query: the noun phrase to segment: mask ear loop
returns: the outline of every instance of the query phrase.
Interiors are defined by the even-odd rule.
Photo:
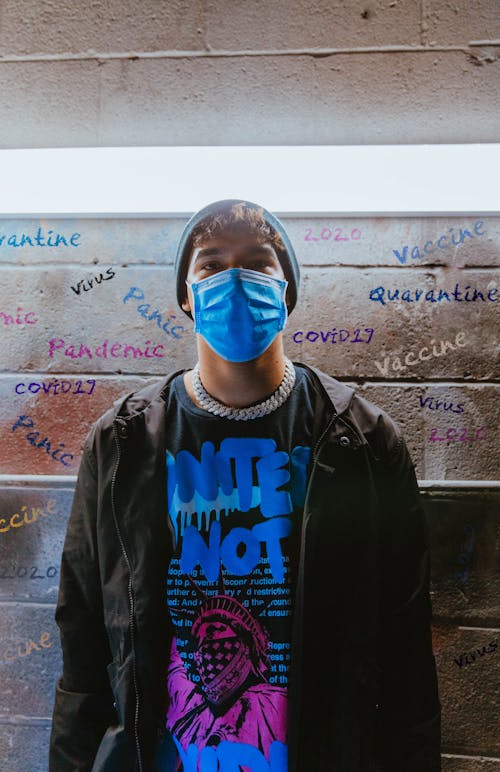
[[[286,294],[288,286],[288,281],[283,279],[284,285],[282,295],[282,307],[283,309],[282,314],[282,318],[280,321],[279,331],[282,331],[285,327],[289,316],[288,312],[288,308],[286,302]]]
[[[194,322],[194,331],[196,334],[198,325],[199,315],[199,307],[197,295],[192,287],[192,282],[191,284],[186,277],[185,281],[187,288],[191,287],[191,293],[193,301],[193,305],[191,314]],[[189,292],[186,293],[189,299]]]

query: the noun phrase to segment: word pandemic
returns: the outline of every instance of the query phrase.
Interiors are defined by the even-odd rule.
[[[91,395],[96,385],[96,379],[87,379],[84,383],[92,384],[89,391],[82,390],[82,380],[77,380],[73,383],[66,380],[58,381],[58,378],[49,383],[41,382],[30,382],[28,386],[23,382],[16,383],[15,392],[18,394],[24,394],[28,392],[36,395],[41,389],[46,394],[57,394],[60,387],[60,393],[84,394]],[[77,387],[72,391],[72,387]],[[23,386],[23,390],[19,389]]]
[[[53,452],[51,449],[51,443],[48,437],[44,437],[40,442],[36,442],[40,436],[40,431],[33,431],[26,434],[26,439],[30,444],[39,449],[45,448],[47,455],[51,456],[53,459],[68,467],[74,459],[74,454],[67,453],[63,453],[58,457],[61,450],[65,447],[65,443],[59,443]],[[15,432],[19,427],[26,428],[30,428],[34,427],[34,421],[29,416],[21,415],[13,425],[10,431]],[[66,458],[72,459],[68,464],[64,459]]]
[[[337,344],[336,336],[338,335],[338,342],[346,342],[349,338],[351,334],[348,330],[344,329],[336,330],[336,327],[329,331],[319,330],[310,330],[304,333],[302,330],[295,332],[292,337],[294,342],[298,344],[305,342],[303,335],[308,342],[317,342],[319,338],[321,343],[326,343],[331,336],[331,344]],[[374,332],[374,328],[364,328],[364,332],[369,333],[367,341],[360,336],[360,328],[355,328],[353,337],[350,343],[370,343]],[[298,335],[303,336],[299,339]],[[344,332],[345,336],[341,337]]]
[[[73,344],[66,346],[66,341],[63,339],[51,339],[49,342],[49,357],[54,358],[54,352],[60,349],[64,349],[64,356],[74,359],[81,358],[86,356],[90,359],[94,358],[108,358],[108,349],[109,339],[104,340],[103,344],[97,345],[94,349],[83,344]],[[152,348],[152,353],[150,353],[151,340],[146,340],[144,350],[137,346],[117,342],[110,345],[109,358],[116,358],[120,357],[127,358],[130,352],[134,359],[143,357],[148,358],[162,358],[166,356],[163,344],[155,344]],[[123,353],[118,352],[123,348]],[[161,348],[162,352],[158,353]]]
[[[112,268],[109,268],[104,272],[109,275],[105,277],[102,272],[97,276],[92,279],[88,279],[79,281],[75,288],[72,284],[71,289],[79,296],[82,288],[85,291],[89,291],[93,286],[94,280],[97,286],[103,281],[107,281],[111,279],[116,275]],[[85,280],[88,284],[88,287],[85,286]]]
[[[456,334],[455,345],[450,342],[445,340],[441,340],[441,353],[437,351],[434,339],[431,339],[430,344],[432,347],[432,354],[426,354],[424,357],[424,351],[428,352],[429,347],[422,347],[418,354],[418,359],[413,358],[410,362],[410,357],[413,357],[413,352],[408,352],[405,357],[405,365],[402,364],[399,355],[392,356],[392,370],[399,372],[407,369],[407,366],[412,366],[419,363],[419,361],[425,361],[431,359],[432,356],[439,357],[445,355],[448,349],[455,350],[456,346],[462,347],[467,345],[467,342],[459,342],[459,338],[464,341],[465,335],[464,331]],[[383,376],[387,376],[389,372],[390,361],[391,357],[386,355],[383,366],[376,360],[373,361]]]
[[[430,240],[425,243],[422,249],[422,255],[418,246],[414,246],[411,250],[410,256],[413,259],[421,258],[434,253],[436,248],[441,250],[450,248],[453,244],[456,248],[465,242],[466,237],[472,239],[485,235],[486,231],[480,231],[484,224],[483,220],[477,220],[473,227],[475,236],[466,228],[459,228],[458,240],[454,238],[454,227],[449,228],[451,245],[448,241],[448,237],[443,233],[435,242],[437,247],[431,248],[434,242]],[[409,247],[409,245],[402,247],[401,253],[395,249],[391,250],[402,265],[406,263]]]

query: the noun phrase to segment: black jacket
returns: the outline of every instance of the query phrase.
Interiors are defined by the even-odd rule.
[[[298,581],[293,619],[292,664],[289,692],[289,772],[438,772],[440,768],[440,709],[430,627],[428,538],[413,466],[398,426],[384,412],[346,386],[316,369],[307,367],[330,407],[330,421],[318,429],[304,508]],[[172,630],[165,604],[165,587],[172,542],[168,524],[165,481],[165,398],[174,374],[121,400],[97,421],[86,440],[62,556],[61,578],[56,617],[61,636],[63,673],[57,684],[50,748],[50,772],[151,772],[158,769],[158,753],[169,741],[163,730],[167,705],[166,670]]]

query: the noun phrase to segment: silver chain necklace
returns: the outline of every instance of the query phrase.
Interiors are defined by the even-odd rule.
[[[296,379],[295,368],[289,359],[285,357],[285,371],[283,379],[272,395],[265,400],[257,404],[242,408],[227,406],[213,398],[202,385],[199,372],[199,361],[195,366],[192,372],[192,384],[194,392],[199,403],[205,410],[221,417],[237,420],[248,420],[265,416],[274,411],[286,401],[292,390]]]

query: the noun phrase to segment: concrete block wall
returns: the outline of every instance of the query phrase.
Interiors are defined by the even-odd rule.
[[[189,0],[94,0],[84,8],[71,0],[0,0],[0,148],[130,145],[352,144],[498,142],[500,119],[500,9],[497,0],[288,0]],[[422,482],[424,503],[432,540],[433,637],[443,704],[443,772],[499,772],[500,750],[494,720],[498,712],[498,566],[499,493],[492,483],[498,479],[498,278],[500,243],[500,218],[315,218],[286,220],[304,270],[300,302],[285,332],[290,357],[314,364],[355,385],[401,422]],[[4,220],[0,223],[0,343],[0,772],[45,772],[53,685],[61,664],[53,615],[58,583],[59,559],[83,439],[91,423],[115,398],[172,369],[192,366],[196,354],[190,323],[176,306],[170,265],[182,220]],[[42,249],[8,243],[12,234],[36,234],[38,227],[68,236],[68,245]],[[162,315],[150,321],[141,303]],[[460,228],[471,231],[458,245]],[[450,298],[456,286],[463,299]]]
[[[315,0],[279,0],[273,3],[262,0],[142,0],[94,0],[84,8],[73,0],[1,0],[0,5],[0,147],[20,147],[116,145],[267,144],[324,144],[480,142],[498,142],[500,16],[497,0]]]
[[[494,716],[498,712],[499,540],[498,439],[500,216],[409,218],[283,218],[297,251],[303,273],[299,301],[285,328],[286,351],[293,360],[311,363],[356,386],[365,396],[385,408],[401,424],[417,468],[432,541],[433,638],[443,706],[443,770],[498,770],[500,751]],[[0,666],[3,688],[0,710],[0,772],[44,772],[53,689],[60,666],[58,635],[53,619],[58,583],[60,555],[82,444],[92,422],[120,396],[170,371],[192,366],[197,356],[191,321],[176,307],[172,262],[184,218],[159,219],[88,219],[0,220]]]

